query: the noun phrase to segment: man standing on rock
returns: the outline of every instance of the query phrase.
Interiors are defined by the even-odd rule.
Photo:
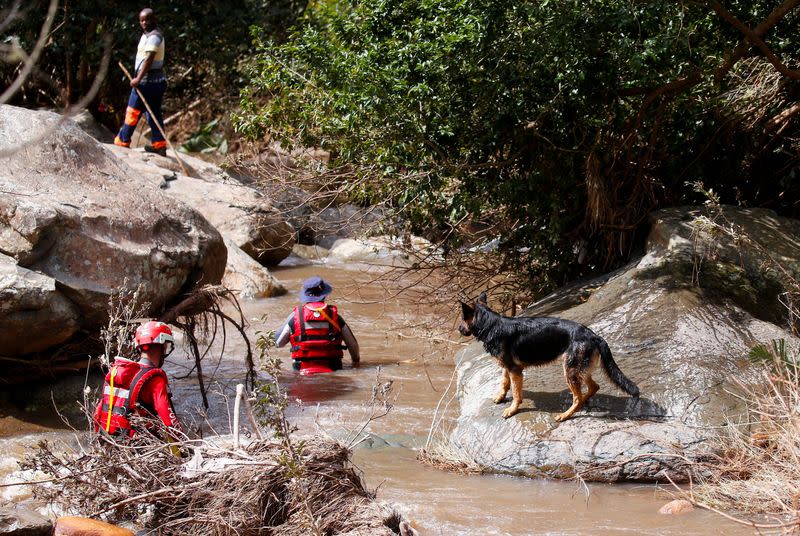
[[[145,112],[151,131],[151,145],[146,145],[144,151],[166,156],[167,143],[162,133],[163,125],[161,106],[167,84],[163,69],[165,50],[165,43],[163,35],[157,25],[153,9],[145,8],[139,14],[139,22],[143,32],[140,39],[135,60],[135,76],[130,82],[131,90],[127,106],[124,123],[114,141],[117,146],[130,147],[132,137],[142,113]],[[139,92],[143,96],[153,113],[147,112],[147,107]]]

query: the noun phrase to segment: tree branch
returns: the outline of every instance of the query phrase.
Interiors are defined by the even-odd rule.
[[[770,119],[765,126],[765,130],[769,132],[778,129],[780,126],[781,130],[787,124],[789,119],[800,112],[800,104],[796,104],[786,109],[785,109]]]
[[[50,29],[55,17],[58,4],[58,0],[51,0],[47,15],[44,23],[41,28],[39,37],[33,51],[25,59],[23,68],[17,77],[0,96],[0,104],[7,102],[11,97],[23,84],[36,64],[42,51],[44,48],[50,35]]]
[[[702,73],[698,70],[685,77],[667,83],[649,92],[645,97],[635,117],[630,120],[626,130],[632,130],[638,128],[644,117],[645,112],[655,100],[664,95],[675,94],[683,91],[699,83],[702,79]]]
[[[105,49],[98,72],[88,93],[84,96],[75,104],[71,106],[62,112],[61,116],[57,122],[40,134],[24,140],[17,144],[0,150],[0,158],[5,158],[25,148],[35,144],[49,136],[62,124],[88,105],[98,92],[103,81],[107,73],[111,55],[111,42],[110,33],[103,36]]]
[[[721,5],[717,0],[710,0],[711,7],[725,20],[745,35],[746,39],[760,50],[778,71],[786,77],[794,79],[800,79],[800,71],[793,70],[784,65],[763,40],[752,30]],[[799,0],[791,0],[796,2]]]
[[[4,33],[7,27],[16,19],[19,14],[20,0],[15,0],[10,8],[8,13],[0,24],[0,33]]]
[[[763,36],[767,31],[773,27],[788,13],[797,8],[800,4],[800,0],[785,0],[782,4],[778,6],[759,24],[752,30],[752,34],[757,37]],[[752,45],[752,42],[747,39],[743,39],[733,50],[728,56],[723,64],[715,72],[714,77],[717,84],[746,53]]]

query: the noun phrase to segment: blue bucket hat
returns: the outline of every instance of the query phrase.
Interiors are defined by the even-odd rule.
[[[319,277],[315,276],[304,281],[302,285],[302,289],[299,294],[301,303],[305,303],[323,301],[333,290],[332,286]]]

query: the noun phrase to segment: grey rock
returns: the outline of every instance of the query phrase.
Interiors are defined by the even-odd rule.
[[[238,293],[239,297],[245,299],[261,298],[281,295],[286,293],[285,287],[264,267],[247,254],[226,237],[225,242],[228,249],[228,261],[222,283],[225,287]]]
[[[14,503],[2,503],[0,506],[0,535],[7,536],[48,536],[52,535],[53,525],[49,519],[42,516],[35,511]]]
[[[115,134],[96,120],[87,109],[82,111],[71,118],[81,129],[95,139],[103,143],[112,143],[114,138]]]
[[[449,442],[460,456],[496,471],[558,477],[580,476],[591,481],[644,481],[687,480],[693,463],[718,452],[718,435],[745,410],[742,400],[732,394],[736,381],[751,382],[756,376],[746,356],[752,347],[781,337],[796,348],[799,342],[786,329],[766,319],[781,317],[778,305],[765,301],[760,307],[772,307],[770,311],[759,310],[740,287],[767,288],[771,275],[753,246],[743,254],[730,244],[718,245],[691,228],[700,211],[693,209],[672,209],[655,213],[647,250],[643,258],[608,276],[564,289],[527,308],[525,316],[556,316],[584,323],[608,341],[618,366],[642,391],[638,403],[616,389],[601,373],[594,375],[601,387],[585,408],[561,424],[552,418],[569,406],[571,398],[559,363],[525,370],[523,411],[506,421],[500,415],[507,404],[496,405],[490,400],[499,388],[500,368],[477,341],[457,356],[458,388],[461,412]],[[727,216],[738,221],[763,250],[773,252],[784,266],[795,266],[800,256],[796,221],[777,218],[768,211],[750,211],[725,208]],[[746,267],[738,285],[703,282],[705,272],[701,272],[699,285],[693,278],[697,260],[693,252],[718,252],[714,262]],[[756,307],[751,313],[744,305]]]
[[[3,327],[0,331],[0,346],[5,356],[16,356],[41,351],[68,340],[79,329],[79,309],[57,289],[55,279],[19,266],[13,258],[0,253],[0,323]]]
[[[648,253],[662,260],[652,264],[645,273],[647,277],[656,277],[673,286],[684,286],[693,282],[704,291],[704,297],[721,301],[731,301],[757,318],[780,323],[785,311],[778,299],[783,290],[781,281],[784,271],[797,279],[800,273],[800,221],[777,216],[773,211],[766,209],[745,209],[723,206],[718,214],[701,208],[680,207],[660,210],[651,215],[652,229],[648,239]],[[710,220],[716,220],[733,238],[717,239],[721,235],[711,227]]]
[[[144,181],[163,190],[164,195],[185,203],[206,216],[219,232],[262,265],[276,265],[290,254],[295,241],[295,230],[280,211],[273,206],[272,201],[255,188],[236,179],[217,166],[186,154],[180,157],[191,177],[182,173],[182,169],[174,157],[166,158],[135,150],[109,145],[108,148],[135,170]]]
[[[105,324],[109,294],[125,285],[133,289],[142,283],[142,297],[155,311],[172,298],[196,284],[219,283],[224,272],[227,252],[221,236],[204,217],[184,204],[162,195],[157,188],[150,188],[116,157],[70,121],[50,112],[37,112],[2,104],[0,108],[0,150],[7,154],[0,158],[0,253],[13,258],[18,267],[42,274],[55,281],[52,305],[37,309],[68,310],[62,299],[68,299],[78,311],[80,328],[90,330]],[[0,354],[5,354],[9,348],[0,347]],[[31,316],[37,323],[42,318]]]

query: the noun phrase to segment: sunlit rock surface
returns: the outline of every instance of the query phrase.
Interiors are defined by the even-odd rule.
[[[268,270],[253,259],[226,237],[225,242],[228,249],[228,261],[222,283],[225,287],[235,292],[241,299],[250,299],[270,297],[285,294],[286,290],[282,283],[275,278]]]
[[[327,262],[353,264],[358,263],[402,267],[410,267],[426,258],[440,255],[439,251],[428,241],[420,237],[410,236],[405,242],[401,237],[381,236],[365,239],[342,238],[335,241],[328,252]]]
[[[49,112],[39,112],[3,105],[0,109],[0,154],[0,184],[0,253],[14,259],[15,265],[52,278],[56,292],[49,293],[55,301],[68,300],[79,312],[79,327],[88,330],[96,329],[106,321],[109,295],[124,285],[132,289],[142,284],[142,300],[156,310],[175,296],[199,284],[220,282],[225,269],[227,252],[220,234],[202,215],[142,180],[109,151],[81,130],[71,121]],[[28,327],[19,329],[17,337],[29,337],[41,327],[42,315],[30,314]],[[71,326],[55,315],[43,324],[55,331]],[[54,302],[48,306],[38,305],[37,310],[64,311],[69,308]],[[0,347],[0,355],[13,355],[13,347]],[[5,293],[8,299],[22,299],[22,294]]]
[[[77,332],[94,333],[107,322],[108,298],[119,289],[141,287],[140,300],[156,312],[167,302],[198,285],[221,282],[228,254],[220,234],[202,215],[180,202],[163,195],[158,187],[150,187],[110,152],[71,121],[53,113],[1,105],[0,110],[0,252],[2,256],[0,286],[3,302],[0,308],[0,356],[22,356],[59,346]]]
[[[160,188],[163,195],[181,201],[203,214],[220,233],[262,265],[275,265],[289,255],[295,242],[295,230],[287,221],[287,217],[274,207],[272,201],[256,189],[235,179],[219,167],[189,155],[181,155],[183,169],[170,151],[167,158],[139,151],[108,145],[107,147],[135,171],[143,181],[155,188]],[[182,174],[184,169],[192,176]]]
[[[553,418],[571,403],[560,362],[526,370],[522,411],[505,421],[500,415],[509,402],[497,405],[490,401],[500,387],[500,368],[477,341],[456,357],[461,413],[449,442],[459,455],[495,470],[561,477],[579,475],[588,480],[617,481],[686,480],[688,463],[718,451],[716,436],[743,415],[743,403],[736,395],[734,380],[747,382],[754,376],[747,355],[753,346],[784,337],[796,347],[799,342],[776,322],[784,314],[776,300],[776,279],[764,255],[768,254],[793,270],[800,259],[799,222],[777,217],[771,211],[725,209],[726,220],[734,222],[763,249],[752,244],[743,251],[730,244],[715,244],[708,233],[691,225],[701,213],[689,208],[656,211],[645,255],[621,270],[591,282],[566,288],[531,306],[524,314],[532,316],[556,316],[584,323],[608,341],[618,366],[642,391],[638,404],[611,384],[600,370],[593,375],[602,388],[581,412],[560,425]]]

